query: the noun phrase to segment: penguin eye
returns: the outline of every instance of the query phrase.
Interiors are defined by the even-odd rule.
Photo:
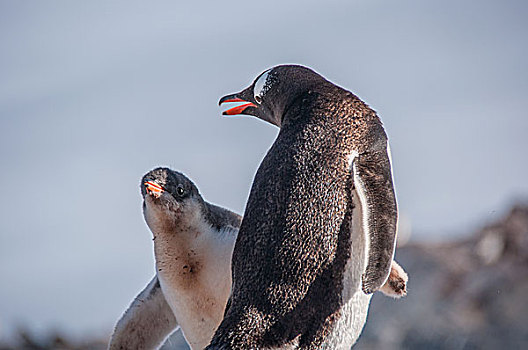
[[[262,98],[267,91],[268,91],[270,87],[270,83],[268,80],[269,74],[271,70],[271,69],[266,71],[258,77],[254,84],[254,98],[256,102],[260,104],[262,102]]]
[[[182,185],[178,185],[176,189],[176,192],[178,196],[183,197],[185,194],[185,190],[183,186]]]

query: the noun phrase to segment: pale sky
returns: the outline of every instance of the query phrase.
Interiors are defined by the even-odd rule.
[[[139,179],[150,169],[161,164],[183,172],[195,182],[206,200],[242,213],[254,173],[278,130],[252,117],[223,118],[216,101],[222,96],[245,88],[261,71],[281,63],[305,64],[364,99],[381,115],[391,142],[395,181],[402,218],[412,227],[412,238],[422,240],[451,238],[499,217],[514,200],[527,199],[528,97],[528,2],[522,1],[304,1],[139,2],[135,1],[0,1],[0,155],[3,192],[0,209],[0,338],[20,323],[36,330],[64,329],[78,335],[108,334],[123,310],[154,273],[151,236],[142,218]]]

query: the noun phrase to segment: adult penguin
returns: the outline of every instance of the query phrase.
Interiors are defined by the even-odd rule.
[[[308,68],[295,65],[283,65],[269,69],[256,78],[253,84],[241,92],[223,97],[219,102],[245,102],[226,111],[226,115],[239,114],[252,115],[280,127],[280,132],[256,173],[232,257],[233,283],[229,307],[208,349],[261,349],[265,348],[334,349],[349,348],[361,333],[372,293],[380,288],[387,280],[394,251],[397,221],[397,207],[393,184],[388,140],[381,122],[376,113],[352,93],[335,85]]]

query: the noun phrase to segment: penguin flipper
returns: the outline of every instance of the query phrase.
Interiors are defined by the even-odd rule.
[[[368,255],[367,266],[362,278],[362,289],[367,295],[381,288],[389,275],[394,254],[398,212],[395,194],[393,186],[390,152],[387,139],[383,130],[378,130],[371,147],[366,151],[357,155],[353,160],[353,172],[354,184],[361,204],[363,216],[363,226],[368,243]]]
[[[118,322],[116,326],[108,348],[109,350],[126,349],[155,349],[162,345],[167,337],[178,327],[177,321],[162,292],[157,276],[154,276],[150,283],[137,296]]]

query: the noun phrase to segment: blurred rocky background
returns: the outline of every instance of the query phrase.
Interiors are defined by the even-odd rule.
[[[516,205],[508,214],[462,240],[435,244],[414,244],[398,248],[397,259],[409,274],[408,296],[402,300],[391,300],[380,295],[375,295],[372,302],[366,327],[355,349],[528,349],[528,205]]]
[[[413,243],[397,248],[397,259],[409,274],[408,296],[401,300],[393,300],[378,293],[373,298],[367,323],[362,336],[354,348],[363,350],[380,349],[457,349],[461,350],[484,349],[528,349],[528,204],[517,204],[505,216],[460,240],[441,243]],[[30,332],[20,331],[18,337],[9,344],[0,344],[0,350],[15,349],[106,349],[107,339],[77,340],[70,339],[67,335],[53,334],[43,338],[32,336]],[[179,331],[168,340],[163,349],[187,349]]]

